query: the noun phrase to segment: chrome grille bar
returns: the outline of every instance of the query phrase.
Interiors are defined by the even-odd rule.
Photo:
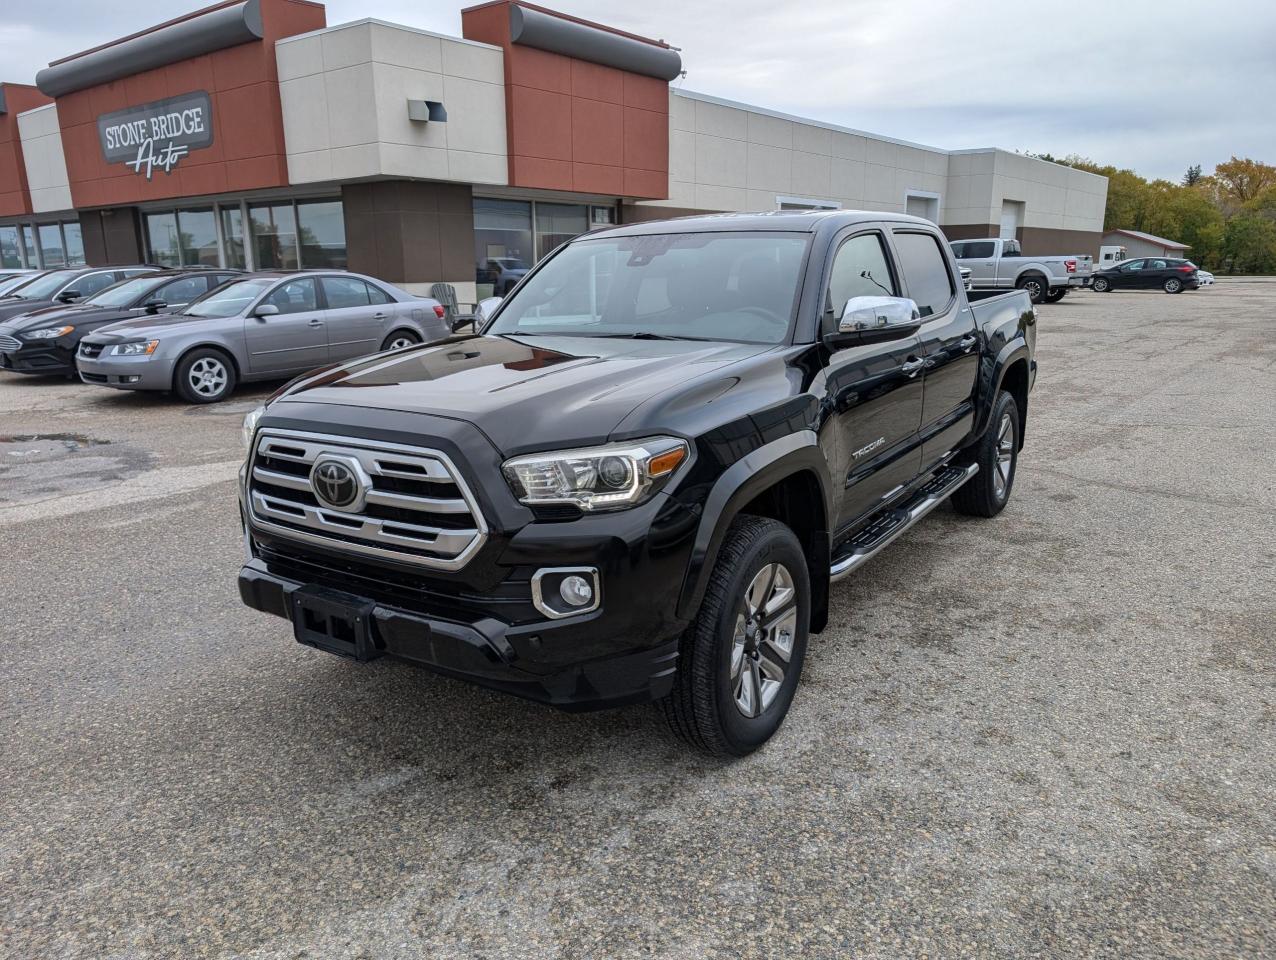
[[[21,347],[21,343],[17,338],[6,335],[0,335],[0,352],[17,352]]]
[[[258,435],[249,466],[249,513],[252,526],[298,540],[441,569],[459,569],[482,547],[489,530],[462,476],[446,455],[431,449],[265,427]],[[309,474],[317,459],[329,455],[356,460],[366,473],[364,483],[371,482],[360,510],[334,509],[313,489]],[[402,511],[393,519],[369,513],[374,506]],[[419,493],[404,485],[404,480],[416,482]],[[292,490],[307,497],[288,496]]]

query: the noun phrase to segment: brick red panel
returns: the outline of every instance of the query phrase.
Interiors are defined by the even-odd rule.
[[[24,215],[31,212],[30,196],[17,118],[19,113],[47,104],[51,101],[33,86],[4,83],[0,85],[3,89],[6,102],[7,112],[0,114],[0,216]]]
[[[509,42],[509,0],[494,1],[462,11],[464,37],[502,47],[505,54],[507,127],[510,185],[650,199],[668,198],[668,85],[663,81]]]
[[[277,39],[325,27],[326,15],[322,5],[304,0],[262,0],[263,39],[182,61],[58,98],[58,112],[73,201],[76,207],[126,204],[149,200],[283,186],[288,183],[274,44]],[[213,106],[214,144],[185,156],[168,176],[157,171],[150,182],[122,164],[106,164],[97,138],[96,123],[98,115],[198,90],[209,92]]]

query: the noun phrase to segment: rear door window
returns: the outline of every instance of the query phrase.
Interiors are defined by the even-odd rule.
[[[929,233],[915,232],[895,232],[894,238],[900,261],[900,266],[909,295],[917,304],[921,317],[925,318],[944,313],[955,299],[956,288],[938,239]]]
[[[978,258],[987,259],[994,257],[995,245],[992,241],[969,241],[962,244],[953,246],[955,256],[959,259],[974,259]],[[957,253],[957,246],[962,246],[963,252]]]
[[[360,279],[348,277],[322,277],[321,281],[329,309],[342,309],[369,306],[368,286]]]
[[[207,279],[202,276],[184,278],[173,282],[162,287],[149,298],[163,301],[170,306],[186,305],[207,291]]]

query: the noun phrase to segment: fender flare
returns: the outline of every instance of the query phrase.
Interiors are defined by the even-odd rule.
[[[815,475],[821,489],[826,526],[833,513],[831,477],[815,431],[803,430],[766,444],[750,452],[726,469],[713,485],[701,510],[692,550],[677,606],[678,615],[688,620],[693,619],[702,600],[720,548],[730,523],[745,505],[770,486],[799,472],[808,471]],[[825,556],[808,557],[808,564],[822,564],[827,575],[828,563],[828,535],[826,529],[818,538]]]
[[[993,404],[1002,386],[1006,373],[1011,366],[1021,359],[1029,365],[1029,374],[1031,378],[1031,355],[1027,344],[1021,335],[1003,346],[991,363],[987,382],[989,386],[987,395],[988,401],[979,405],[977,420],[972,436],[981,437],[990,423]],[[1020,412],[1026,421],[1027,410]]]
[[[1039,262],[1032,262],[1022,266],[1015,275],[1014,283],[1016,288],[1027,274],[1036,273],[1044,277],[1048,288],[1061,285],[1066,286],[1067,282],[1066,277],[1061,283],[1057,281],[1056,275],[1052,273],[1046,264]]]

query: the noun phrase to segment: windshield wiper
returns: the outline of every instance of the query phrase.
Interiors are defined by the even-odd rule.
[[[594,334],[588,335],[599,338],[646,340],[654,340],[671,341],[675,340],[696,341],[710,341],[710,338],[680,335],[670,335],[646,331],[640,331],[631,333],[618,333]]]

